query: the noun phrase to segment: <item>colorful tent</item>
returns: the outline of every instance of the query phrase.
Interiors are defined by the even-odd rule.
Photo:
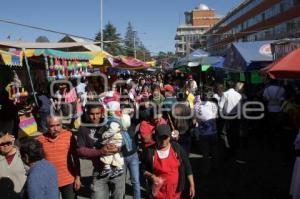
[[[300,79],[300,58],[299,60],[300,54],[300,48],[294,50],[280,59],[275,62],[274,62],[265,68],[261,70],[261,72],[269,74],[271,77],[275,78],[279,78],[286,79],[284,78],[296,79]]]
[[[22,66],[22,57],[20,57],[19,53],[17,53],[6,51],[0,50],[0,56],[5,65],[12,66]]]
[[[88,52],[67,52],[51,49],[42,49],[28,50],[30,49],[26,50],[26,55],[28,58],[36,56],[42,56],[53,57],[62,59],[75,60],[89,60],[94,58],[96,56]]]
[[[119,56],[115,57],[110,59],[108,59],[112,67],[115,67],[125,69],[137,70],[142,69],[146,69],[150,67],[151,65],[151,63],[149,61],[148,63],[131,57]]]

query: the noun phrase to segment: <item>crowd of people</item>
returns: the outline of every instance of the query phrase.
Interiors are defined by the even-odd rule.
[[[102,80],[94,81],[84,77],[80,82],[60,83],[49,93],[46,88],[41,89],[38,95],[38,103],[36,111],[40,134],[34,137],[17,138],[15,114],[9,118],[13,123],[0,132],[0,190],[0,197],[8,193],[7,198],[55,198],[72,199],[76,197],[76,193],[81,187],[80,158],[89,159],[93,164],[93,179],[90,186],[91,198],[109,198],[122,199],[125,194],[126,175],[130,174],[134,199],[141,199],[141,185],[147,190],[147,197],[156,199],[175,198],[194,198],[197,192],[192,168],[189,158],[192,149],[203,155],[203,174],[207,174],[218,167],[218,161],[234,160],[239,164],[247,164],[247,159],[242,149],[247,146],[247,138],[254,122],[261,129],[267,125],[265,136],[270,147],[280,147],[283,153],[282,163],[291,163],[299,148],[300,138],[298,134],[300,123],[299,92],[295,87],[288,85],[284,88],[276,80],[271,80],[260,92],[250,93],[245,83],[229,81],[225,85],[213,82],[200,88],[191,74],[181,78],[167,74],[158,73],[156,74],[140,74],[120,76],[106,85]],[[299,159],[296,160],[291,189],[291,193],[295,198],[300,197]],[[1,115],[9,113],[15,108],[2,110]],[[3,93],[0,100],[8,102]]]

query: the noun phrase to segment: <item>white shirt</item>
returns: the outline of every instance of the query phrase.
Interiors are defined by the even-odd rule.
[[[220,97],[219,95],[215,93],[213,96],[213,98],[217,100],[219,102],[221,98]]]
[[[168,157],[170,152],[170,147],[166,150],[157,150],[157,152],[159,159],[164,159]]]
[[[276,85],[273,85],[266,87],[263,94],[263,98],[268,101],[268,103],[267,107],[269,112],[280,112],[281,110],[281,103],[284,99],[285,89],[281,87]]]
[[[218,108],[216,104],[212,102],[208,101],[204,102],[203,102],[200,104],[198,112],[195,113],[198,120],[199,118],[202,121],[207,121],[212,119],[216,119],[218,115]]]
[[[223,95],[220,100],[219,105],[220,110],[221,110],[224,115],[233,115],[237,114],[238,108],[239,104],[240,105],[242,97],[241,94],[236,91],[232,88],[223,93]]]

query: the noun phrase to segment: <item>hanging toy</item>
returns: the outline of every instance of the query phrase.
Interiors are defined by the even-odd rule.
[[[66,77],[70,77],[69,76],[68,64],[67,60],[63,60],[64,72]]]
[[[64,66],[62,64],[62,60],[61,62],[58,58],[57,60],[57,65],[56,66],[57,74],[57,78],[60,79],[64,79]]]
[[[19,89],[21,86],[21,82],[16,72],[14,71],[13,70],[14,75],[13,82],[14,82],[14,86],[16,89],[16,97],[18,98],[20,95]]]
[[[82,73],[84,76],[87,72],[88,63],[86,62],[82,62]]]
[[[73,75],[73,69],[74,69],[73,65],[71,61],[68,61],[68,65],[67,63],[68,67],[67,65],[69,75],[72,77]]]
[[[51,82],[51,80],[54,76],[55,78],[55,70],[54,72],[55,66],[53,57],[50,57],[50,67],[49,65],[50,73],[50,78],[49,78]]]
[[[20,101],[20,97],[24,97],[29,95],[28,94],[22,86],[21,82],[16,72],[14,71],[13,70],[14,75],[13,80],[10,84],[7,85],[6,89],[9,93],[9,95],[10,99],[14,101],[15,103],[19,103]]]
[[[46,76],[48,79],[50,75],[49,66],[48,59],[46,55],[44,58],[46,71]]]
[[[55,59],[54,69],[57,70],[58,70],[59,64],[60,64],[58,59],[56,58]]]
[[[74,61],[71,62],[72,70],[72,77],[74,78],[76,74],[76,66]]]
[[[91,63],[89,61],[88,63],[88,68],[92,69],[93,67]]]
[[[81,77],[82,73],[82,68],[83,66],[81,62],[78,63],[79,69],[79,74]]]

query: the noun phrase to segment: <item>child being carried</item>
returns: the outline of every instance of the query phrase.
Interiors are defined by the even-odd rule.
[[[122,156],[121,152],[119,152],[112,155],[108,155],[100,157],[100,160],[104,165],[103,169],[99,176],[103,177],[106,176],[112,173],[110,177],[113,178],[122,175],[124,172],[123,168],[124,164],[124,159]],[[102,135],[102,139],[101,143],[102,145],[113,144],[117,147],[121,148],[123,141],[121,131],[121,124],[119,120],[115,119],[109,122],[109,124],[108,128]]]

